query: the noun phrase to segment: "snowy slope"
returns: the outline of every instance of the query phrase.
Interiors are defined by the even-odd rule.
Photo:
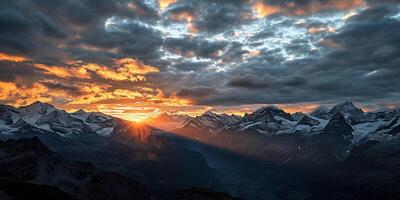
[[[58,109],[49,104],[40,102],[39,101],[29,105],[16,108],[5,105],[0,105],[0,133],[7,134],[17,130],[28,126],[43,130],[44,131],[56,133],[61,135],[82,134],[92,134],[107,135],[111,133],[113,128],[115,125],[113,118],[102,113],[89,113],[82,110],[74,113],[67,113],[66,111]]]

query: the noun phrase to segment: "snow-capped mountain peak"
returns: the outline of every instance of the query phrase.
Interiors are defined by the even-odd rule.
[[[112,117],[101,113],[90,113],[80,110],[74,113],[69,113],[63,110],[56,108],[50,104],[37,101],[35,103],[17,108],[11,106],[1,105],[0,108],[0,133],[11,133],[23,128],[26,129],[32,128],[44,132],[53,132],[61,135],[80,134],[92,134],[100,132],[104,135],[110,133],[115,125],[115,123]]]
[[[263,121],[270,122],[278,120],[275,118],[278,117],[288,120],[293,121],[294,121],[292,117],[289,113],[287,113],[281,109],[280,109],[275,106],[269,106],[265,107],[261,107],[263,108],[257,110],[251,114],[245,116],[248,117],[244,120],[255,121]]]
[[[190,130],[191,131],[199,133],[206,133],[217,132],[227,126],[231,125],[236,124],[242,119],[240,116],[223,114],[217,114],[213,112],[209,111],[207,111],[201,115],[194,118],[186,122],[184,126],[180,129],[179,128],[179,132],[186,132]]]
[[[333,115],[339,112],[343,113],[341,114],[359,115],[363,115],[365,113],[361,110],[363,109],[358,108],[351,102],[346,102],[335,105],[329,112],[329,113]]]
[[[315,110],[310,113],[310,115],[321,119],[326,119],[326,120],[330,118],[331,116],[331,114],[329,114],[329,109],[327,107],[320,105],[322,106],[317,107]]]
[[[358,108],[351,102],[345,102],[335,105],[329,112],[329,114],[333,116],[334,115],[338,113],[339,113],[343,114],[348,121],[352,124],[356,124],[363,123],[367,121],[366,117],[362,109]]]
[[[37,101],[32,104],[25,106],[19,107],[18,110],[21,113],[27,115],[33,115],[31,114],[42,115],[47,114],[53,111],[58,110],[52,105],[47,103],[43,103],[39,101]]]

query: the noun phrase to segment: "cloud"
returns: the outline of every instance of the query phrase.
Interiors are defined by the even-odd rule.
[[[188,37],[184,38],[166,38],[164,46],[167,50],[176,54],[179,54],[185,57],[194,57],[215,58],[219,57],[224,49],[229,44],[226,42],[219,42],[209,41],[205,39],[199,38],[193,38]]]
[[[276,0],[261,0],[256,2],[253,6],[254,11],[261,17],[264,17],[276,14],[292,15],[299,16],[305,15],[309,15],[325,11],[338,10],[347,10],[363,6],[364,5],[364,0],[302,0],[298,1],[292,0],[286,0],[282,1]]]
[[[4,53],[0,53],[0,61],[4,61],[19,62],[29,61],[29,59],[25,57],[21,56],[17,56]]]
[[[30,86],[22,86],[12,82],[4,82],[0,81],[0,96],[1,102],[6,103],[11,103],[14,105],[25,105],[39,100],[45,102],[50,102],[52,98],[47,95],[48,91],[48,89],[43,85],[39,83],[36,83]]]
[[[130,81],[134,82],[141,81],[145,81],[146,79],[145,74],[152,73],[160,71],[153,66],[147,65],[140,61],[132,58],[123,58],[114,60],[115,65],[112,67],[103,66],[96,63],[91,63],[83,64],[77,63],[70,66],[48,66],[41,64],[34,64],[35,67],[39,69],[44,70],[44,74],[51,75],[61,78],[88,79],[92,78],[92,75],[97,75],[105,79],[108,79],[116,81]]]
[[[162,40],[160,32],[146,25],[136,21],[129,21],[119,18],[110,18],[105,22],[105,26],[101,25],[90,31],[84,34],[82,40],[79,41],[97,48],[103,49],[125,55],[130,55],[140,59],[149,59],[158,57],[158,51],[162,44]]]
[[[167,16],[174,21],[184,21],[188,22],[188,29],[193,33],[203,33],[207,34],[212,35],[224,32],[230,30],[234,27],[242,25],[247,23],[252,20],[252,11],[248,0],[220,1],[210,1],[212,0],[198,1],[189,0],[187,1],[178,1],[167,11]]]
[[[91,77],[91,76],[85,68],[68,67],[62,66],[49,66],[42,64],[34,64],[35,67],[39,69],[44,71],[44,74],[51,75],[53,75],[60,78],[72,78],[87,79]]]
[[[170,5],[177,2],[177,0],[158,0],[159,6],[161,10],[162,10],[166,8]]]
[[[22,15],[17,11],[13,9],[4,9],[0,11],[0,22],[1,28],[2,26],[1,32],[10,33],[19,33],[22,31],[27,31],[31,28],[30,25],[29,21]]]
[[[183,62],[178,62],[173,65],[173,67],[180,71],[190,72],[191,71],[197,71],[195,72],[201,71],[208,67],[211,63],[209,62],[197,62],[185,61],[181,61]]]
[[[0,81],[13,82],[18,81],[22,81],[27,83],[31,83],[40,79],[41,75],[41,74],[31,63],[22,61],[16,61],[14,57],[10,60],[6,60],[0,61]]]
[[[126,81],[137,82],[146,80],[145,74],[157,72],[160,70],[152,66],[147,65],[137,60],[130,58],[124,58],[122,59],[115,60],[115,65],[116,63],[115,69],[108,67],[90,63],[80,66],[80,69],[94,73],[105,79],[108,79],[116,81]]]
[[[177,96],[191,99],[195,99],[207,97],[214,95],[217,95],[219,92],[214,88],[202,86],[195,86],[197,87],[187,88],[181,89],[177,94]]]
[[[73,85],[67,85],[63,83],[49,80],[47,81],[43,81],[40,83],[49,89],[49,90],[53,90],[65,92],[73,96],[79,96],[83,95],[83,93],[80,88],[80,87]]]
[[[265,78],[261,78],[253,75],[249,75],[241,77],[236,77],[230,80],[227,84],[227,86],[240,88],[255,89],[262,89],[270,87],[270,83]]]

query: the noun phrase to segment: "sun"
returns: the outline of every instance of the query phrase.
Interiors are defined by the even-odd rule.
[[[137,123],[142,123],[149,117],[138,115],[128,115],[126,116],[122,116],[124,117],[120,116],[124,119]]]

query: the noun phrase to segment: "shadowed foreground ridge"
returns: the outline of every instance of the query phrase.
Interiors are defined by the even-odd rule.
[[[143,185],[137,181],[131,180],[116,172],[107,172],[96,169],[92,163],[87,162],[63,160],[45,146],[37,137],[27,139],[9,140],[0,143],[0,158],[1,180],[4,184],[2,188],[4,192],[21,199],[27,199],[33,197],[28,194],[39,197],[48,197],[66,199],[150,199]],[[25,191],[24,193],[19,190]]]
[[[207,189],[201,188],[193,188],[189,189],[181,190],[177,191],[175,199],[178,200],[240,200],[239,198],[235,198],[225,193],[212,191]]]

